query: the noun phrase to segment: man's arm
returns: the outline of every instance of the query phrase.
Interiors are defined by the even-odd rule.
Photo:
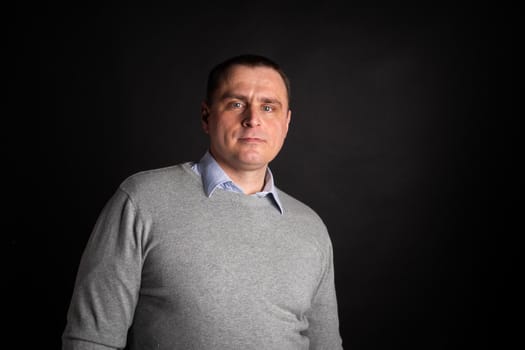
[[[324,258],[322,278],[316,293],[313,299],[311,308],[307,314],[309,324],[309,328],[305,333],[308,337],[310,341],[310,349],[321,350],[321,349],[332,350],[337,350],[342,349],[342,342],[339,331],[339,325],[337,304],[334,280],[334,271],[332,247],[330,243]]]
[[[140,287],[142,263],[142,237],[144,226],[136,209],[127,194],[119,189],[107,204],[98,219],[81,259],[74,290],[67,318],[67,323],[63,336],[63,350],[97,350],[120,349],[125,347],[128,329],[131,325]]]

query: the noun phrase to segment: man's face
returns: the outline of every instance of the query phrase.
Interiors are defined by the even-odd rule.
[[[287,133],[291,115],[288,106],[287,91],[284,82],[279,73],[269,67],[250,67],[238,65],[231,68],[229,72],[212,97],[211,105],[204,103],[202,107],[203,119],[203,128],[210,138],[210,149],[212,154],[224,170],[233,172],[265,169],[268,163],[275,158],[282,146]]]

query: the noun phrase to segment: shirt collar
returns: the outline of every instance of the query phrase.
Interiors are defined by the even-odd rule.
[[[242,189],[234,183],[218,164],[209,151],[208,150],[198,163],[193,164],[192,169],[201,176],[205,193],[207,197],[211,197],[215,190],[219,188],[229,191],[243,193]],[[277,190],[274,184],[273,175],[268,167],[265,177],[265,184],[263,190],[254,194],[256,197],[264,197],[270,194],[273,199],[275,204],[283,215],[284,210],[278,196]]]

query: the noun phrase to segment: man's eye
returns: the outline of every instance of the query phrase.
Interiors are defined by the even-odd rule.
[[[263,111],[268,112],[274,111],[273,110],[272,106],[266,105],[265,105],[262,107]]]
[[[240,102],[234,102],[230,105],[234,108],[240,108],[242,107],[242,103]]]

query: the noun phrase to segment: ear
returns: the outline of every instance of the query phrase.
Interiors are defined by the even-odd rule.
[[[201,125],[203,129],[204,132],[208,134],[209,132],[208,117],[209,119],[210,113],[210,109],[206,102],[202,102],[201,107]]]
[[[286,120],[286,133],[288,132],[289,126],[291,120],[291,116],[292,112],[291,109],[288,109]]]

